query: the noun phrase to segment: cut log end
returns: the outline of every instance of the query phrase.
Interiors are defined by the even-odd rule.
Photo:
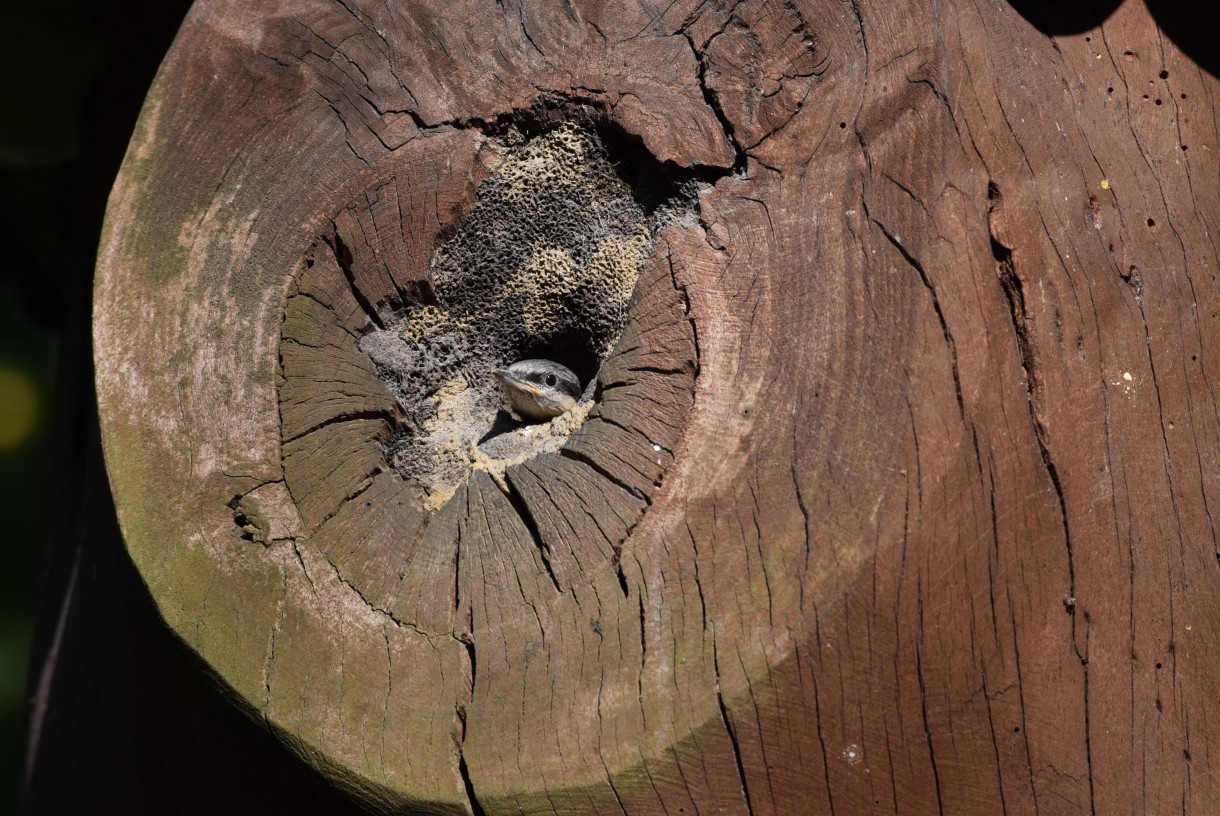
[[[1083,813],[1140,801],[1149,812],[1214,802],[1216,789],[1179,750],[1215,731],[1198,713],[1219,697],[1207,611],[1220,605],[1213,531],[1215,436],[1212,285],[1216,207],[1198,185],[1215,174],[1214,79],[1190,67],[1141,4],[1124,4],[1100,34],[1047,38],[1002,4],[679,3],[674,5],[391,3],[286,3],[272,18],[235,1],[198,4],[162,71],[111,201],[95,296],[98,391],[109,473],[129,552],[167,624],[298,754],[369,807],[410,812],[605,813],[1030,810],[1051,801]],[[530,356],[572,368],[586,388],[581,410],[551,424],[517,425],[501,414],[493,369]],[[1155,711],[1148,752],[1121,750],[1140,734],[1140,711]],[[1182,686],[1171,705],[1161,672],[1137,668],[1162,657]]]

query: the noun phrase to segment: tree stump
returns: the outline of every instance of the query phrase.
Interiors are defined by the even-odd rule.
[[[325,778],[377,813],[1089,813],[1205,811],[1220,797],[1208,746],[1220,736],[1220,551],[1210,508],[1220,502],[1217,367],[1217,83],[1175,48],[1134,0],[1083,34],[1046,37],[1003,2],[567,4],[289,0],[270,10],[221,0],[195,4],[151,91],[112,196],[98,264],[94,341],[103,443],[126,548],[164,620],[238,705]],[[532,355],[568,363],[588,387],[580,410],[547,424],[521,427],[497,413],[492,369]]]

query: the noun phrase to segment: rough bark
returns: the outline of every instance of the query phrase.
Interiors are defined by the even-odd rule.
[[[1219,501],[1217,379],[1217,82],[1177,50],[1133,0],[1081,35],[1044,36],[1003,2],[788,2],[502,5],[291,0],[269,11],[237,2],[197,2],[154,85],[111,200],[95,297],[95,349],[103,442],[126,548],[162,618],[244,709],[325,777],[374,811],[456,813],[1205,813],[1220,796],[1208,750],[1220,732],[1220,552],[1209,506]],[[433,297],[429,259],[466,219],[514,124],[588,120],[632,148],[612,159],[700,187],[691,214],[657,234],[632,296],[628,326],[598,374],[597,406],[564,447],[491,474],[475,470],[437,510],[423,505],[385,454],[404,416],[358,343],[365,333]]]

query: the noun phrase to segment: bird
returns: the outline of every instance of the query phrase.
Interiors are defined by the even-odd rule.
[[[552,361],[541,359],[525,359],[504,368],[497,369],[494,373],[510,403],[514,412],[523,418],[537,421],[550,419],[566,412],[575,406],[579,399],[582,391],[578,377],[568,368]]]

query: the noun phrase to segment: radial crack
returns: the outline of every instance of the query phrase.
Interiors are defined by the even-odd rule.
[[[564,589],[561,585],[555,573],[551,560],[553,554],[550,547],[543,539],[538,526],[525,500],[507,479],[496,479],[495,482],[500,488],[519,517],[539,553],[546,572],[557,592],[563,593]]]
[[[744,171],[748,158],[747,152],[737,138],[733,124],[721,106],[718,93],[708,85],[706,76],[707,68],[706,55],[698,49],[692,36],[685,30],[681,32],[688,43],[696,59],[698,65],[697,80],[705,102],[720,124],[726,137],[733,149],[735,158],[731,172],[740,173]]]
[[[994,215],[1002,196],[995,182],[988,182],[989,209],[988,214],[990,241],[1000,283],[1007,301],[1025,377],[1029,412],[1042,462],[1052,484],[1058,503],[1068,561],[1069,579],[1069,597],[1076,598],[1076,590],[1073,547],[1064,490],[1049,445],[1048,432],[1039,410],[1040,395],[1042,387],[1034,344],[1030,334],[1023,283],[1016,271],[1011,249],[1003,245],[996,237],[993,223]],[[1072,642],[1078,659],[1086,666],[1087,658],[1080,652],[1076,631],[1076,617],[1072,616]]]
[[[950,331],[936,291],[921,263],[883,223],[871,215],[866,200],[862,204],[866,216],[882,233],[887,240],[900,254],[910,267],[916,271],[931,297],[933,309],[937,317],[950,354],[952,374],[955,387],[955,394],[959,409],[959,414],[965,422],[966,416],[955,341]]]
[[[712,645],[713,649],[713,666],[715,674],[717,701],[723,724],[731,743],[747,814],[754,814],[740,746],[720,685],[720,673],[715,635],[713,631]]]

